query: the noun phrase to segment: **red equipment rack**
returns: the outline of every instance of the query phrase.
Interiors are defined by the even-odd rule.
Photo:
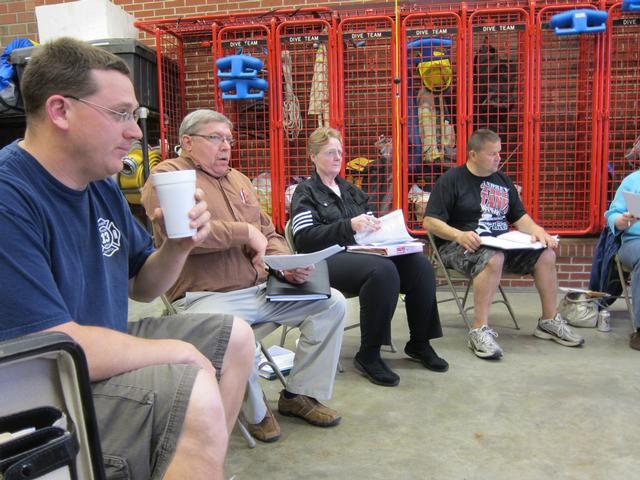
[[[399,203],[398,161],[396,161],[398,125],[397,121],[399,92],[396,52],[396,32],[393,18],[385,15],[347,17],[339,23],[337,32],[338,46],[338,102],[341,106],[337,126],[342,130],[344,137],[344,152],[345,176],[370,195],[370,206],[376,215],[382,215],[395,208]]]
[[[285,194],[292,195],[290,185],[313,170],[305,148],[309,134],[320,124],[338,128],[344,135],[345,176],[369,193],[376,215],[402,207],[411,233],[422,234],[421,216],[428,194],[441,172],[450,165],[464,163],[467,136],[477,128],[492,128],[502,136],[504,170],[522,189],[522,199],[535,220],[555,233],[574,235],[594,234],[604,226],[602,215],[621,179],[640,164],[639,76],[640,53],[637,47],[640,30],[639,14],[621,12],[620,1],[524,0],[509,2],[489,0],[402,6],[396,14],[389,6],[351,6],[272,10],[145,21],[136,24],[156,39],[160,102],[160,130],[164,159],[178,142],[178,127],[185,114],[197,108],[216,108],[232,119],[239,142],[232,155],[232,165],[254,180],[265,210],[270,212],[277,227],[282,228],[287,217]],[[419,73],[407,45],[425,37],[450,41],[441,49],[450,63],[451,84],[432,95],[433,104],[446,105],[455,140],[455,153],[444,161],[424,156],[442,147],[441,137],[432,142],[423,131],[418,143],[415,131],[422,126],[415,107],[425,100]],[[263,100],[221,100],[215,64],[217,58],[238,53],[260,58],[265,66],[260,76],[269,82]],[[610,13],[606,33],[558,37],[547,26],[551,15],[578,8],[595,8],[606,4]]]
[[[237,140],[232,152],[230,165],[243,173],[250,178],[257,191],[261,209],[276,220],[278,215],[277,178],[274,174],[277,170],[276,157],[274,120],[276,114],[272,105],[276,68],[273,61],[273,27],[267,18],[265,24],[251,23],[220,27],[214,26],[213,33],[216,40],[212,58],[216,60],[227,56],[244,55],[262,61],[263,67],[257,76],[267,81],[268,87],[261,99],[223,99],[218,87],[219,81],[214,61],[214,85],[215,109],[225,114],[234,123],[234,134]]]
[[[640,51],[638,47],[640,34],[640,14],[621,11],[621,2],[609,7],[609,15],[606,39],[606,71],[604,97],[602,156],[603,160],[598,177],[605,180],[601,182],[602,209],[597,210],[598,216],[596,222],[601,229],[604,224],[604,217],[600,212],[608,207],[622,179],[630,173],[640,169]]]
[[[603,38],[602,34],[579,35],[558,37],[547,24],[552,15],[567,10],[566,7],[551,6],[541,8],[536,17],[536,77],[534,154],[532,165],[534,185],[534,194],[531,212],[534,219],[552,232],[577,235],[593,232],[595,228],[595,213],[598,203],[596,199],[599,156],[598,147],[600,124],[597,113],[600,100],[599,93]],[[588,5],[583,5],[579,8],[593,8]]]
[[[404,19],[402,27],[401,44],[407,46],[403,49],[402,64],[402,158],[401,200],[410,232],[417,234],[425,234],[422,224],[422,219],[430,191],[441,173],[448,168],[464,162],[464,145],[466,140],[465,67],[465,40],[463,18],[454,12],[413,13]],[[437,62],[432,73],[434,83],[441,82],[440,87],[436,84],[427,87],[419,72],[419,62],[424,59]],[[418,44],[422,41],[426,46],[408,47],[413,44]],[[450,85],[447,78],[450,74]]]
[[[527,11],[520,8],[495,8],[478,10],[470,14],[467,31],[467,119],[467,138],[475,129],[489,128],[501,136],[503,169],[521,189],[521,196],[527,209],[531,204],[530,154],[530,124],[531,60],[533,53],[530,38],[530,19]]]
[[[335,125],[337,88],[335,69],[335,18],[323,19],[293,20],[281,22],[276,29],[275,48],[275,55],[277,67],[277,142],[278,148],[276,157],[279,161],[278,176],[282,181],[278,188],[279,198],[283,199],[281,206],[279,227],[283,228],[289,213],[288,208],[296,183],[310,175],[314,169],[307,153],[307,140],[311,132],[319,126],[328,126]]]

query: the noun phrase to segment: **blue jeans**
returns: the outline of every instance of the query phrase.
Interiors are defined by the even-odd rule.
[[[634,301],[632,302],[633,308],[634,325],[636,329],[640,329],[640,239],[624,241],[618,252],[621,263],[626,267],[632,269],[631,276],[631,294]]]

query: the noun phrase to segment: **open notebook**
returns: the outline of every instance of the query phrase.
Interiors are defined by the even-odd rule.
[[[482,244],[488,246],[505,250],[524,249],[541,249],[546,247],[540,242],[531,242],[532,236],[522,232],[514,230],[500,235],[496,237],[488,236],[481,236]],[[556,240],[558,240],[558,236],[555,236]]]

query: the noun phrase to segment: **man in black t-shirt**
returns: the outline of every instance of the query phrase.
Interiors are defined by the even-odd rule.
[[[542,305],[542,314],[534,334],[539,338],[553,340],[565,346],[578,346],[583,344],[583,338],[575,334],[556,310],[557,273],[555,267],[557,239],[551,236],[526,213],[514,184],[509,177],[499,171],[501,144],[500,137],[490,130],[482,129],[472,133],[467,145],[467,161],[465,165],[449,170],[438,179],[429,199],[424,220],[424,228],[438,238],[438,249],[445,265],[471,277],[474,291],[474,324],[469,333],[469,346],[478,357],[488,359],[499,359],[502,355],[502,350],[495,340],[497,334],[488,326],[489,310],[500,283],[502,272],[533,275]],[[497,236],[508,231],[510,223],[519,231],[532,235],[532,241],[539,241],[548,248],[541,249],[503,250],[482,245],[481,236]]]

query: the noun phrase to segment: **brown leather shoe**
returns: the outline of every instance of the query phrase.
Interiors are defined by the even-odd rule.
[[[631,348],[636,350],[640,350],[640,332],[635,332],[631,335],[629,344]]]
[[[280,437],[281,433],[281,429],[270,408],[265,400],[266,410],[266,414],[262,421],[258,424],[248,424],[247,428],[253,437],[260,441],[269,443],[277,441]]]
[[[288,399],[284,396],[284,390],[281,391],[278,403],[278,409],[281,415],[298,417],[313,425],[321,427],[329,427],[337,425],[341,421],[341,417],[336,411],[325,406],[313,397],[302,395],[296,395],[294,398]]]

